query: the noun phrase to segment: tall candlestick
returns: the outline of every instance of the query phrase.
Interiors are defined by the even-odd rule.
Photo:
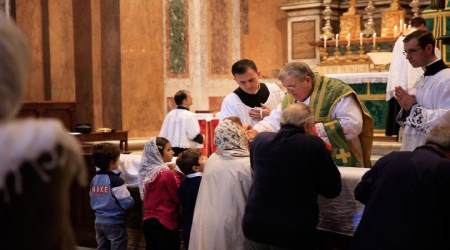
[[[360,47],[364,46],[363,45],[363,33],[361,32],[359,37],[360,39]]]
[[[324,35],[324,39],[323,37],[324,41],[324,48],[327,48],[327,37],[325,33]]]
[[[349,32],[347,35],[347,47],[350,47],[351,41],[351,36]]]
[[[339,45],[339,34],[336,34],[335,43],[336,49]]]
[[[376,39],[377,35],[375,32],[373,35],[373,49],[377,48],[376,47]]]

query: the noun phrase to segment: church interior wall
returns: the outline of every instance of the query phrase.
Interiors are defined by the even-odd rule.
[[[236,0],[228,1],[218,0],[208,1],[208,4],[201,4],[201,0],[193,0],[187,1],[175,0],[166,3],[164,15],[166,20],[165,51],[165,92],[166,100],[171,98],[178,89],[187,89],[191,90],[194,100],[193,110],[210,110],[209,97],[223,97],[237,87],[230,72],[232,63],[241,58],[249,58],[255,61],[264,78],[272,78],[280,67],[286,62],[286,21],[284,12],[279,9],[283,0]],[[170,36],[173,30],[184,32],[181,40]],[[187,62],[179,67],[173,67],[173,61],[180,62]],[[172,20],[185,20],[184,24]],[[179,8],[179,11],[174,11],[173,8]]]
[[[244,25],[249,26],[243,29],[241,40],[242,42],[241,52],[243,58],[252,58],[256,62],[259,69],[264,77],[273,77],[277,70],[287,62],[287,32],[286,13],[280,9],[281,4],[286,0],[259,1],[255,0],[248,0],[248,13],[243,13]],[[247,22],[244,21],[247,17]]]
[[[72,0],[62,0],[58,1],[48,1],[49,32],[50,56],[50,68],[55,70],[50,70],[50,79],[52,83],[59,83],[51,85],[52,101],[75,101],[75,83],[74,50],[74,29],[73,31],[74,22]]]
[[[28,1],[16,1],[16,19],[18,23],[27,35],[29,39],[30,50],[31,54],[31,64],[29,74],[29,78],[26,83],[25,92],[25,99],[31,101],[43,101],[45,98],[45,94],[43,62],[42,23],[41,0],[30,0]]]
[[[122,80],[122,99],[123,103],[122,110],[124,128],[133,131],[134,135],[143,135],[156,134],[159,130],[164,117],[163,112],[164,108],[163,103],[164,92],[163,85],[163,21],[161,17],[162,9],[162,1],[134,0],[136,1],[121,1],[121,24]]]
[[[255,61],[264,78],[275,78],[278,71],[288,60],[287,24],[290,18],[303,9],[281,10],[287,4],[300,6],[318,2],[317,7],[307,7],[321,18],[322,0],[298,1],[274,0],[212,0],[206,2],[202,0],[135,0],[87,1],[65,0],[58,1],[16,0],[16,17],[19,25],[29,37],[32,50],[32,64],[25,101],[77,101],[77,122],[93,123],[95,128],[106,127],[117,129],[130,130],[130,137],[141,137],[157,133],[166,112],[167,101],[177,90],[185,88],[191,90],[194,98],[193,110],[209,110],[209,97],[222,97],[237,87],[230,72],[231,63],[241,58],[249,58]],[[339,14],[346,10],[347,1],[332,1],[332,9]],[[389,6],[390,1],[376,0],[376,23],[380,12]],[[357,1],[358,12],[362,12],[367,1]],[[408,1],[400,1],[404,8]]]
[[[65,0],[57,1],[15,0],[15,15],[18,24],[29,38],[32,57],[31,69],[26,88],[25,101],[77,102],[76,123],[92,123],[94,128],[109,127],[118,130],[129,130],[129,137],[143,137],[156,134],[162,122],[164,111],[164,93],[163,28],[162,9],[163,1],[157,0],[126,1],[122,0],[100,1],[87,1]]]

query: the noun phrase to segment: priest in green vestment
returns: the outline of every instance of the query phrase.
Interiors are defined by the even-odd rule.
[[[265,118],[248,131],[250,138],[260,132],[267,131],[278,131],[280,127],[280,119],[282,111],[290,104],[299,102],[307,104],[311,109],[314,115],[315,122],[315,126],[318,136],[328,143],[332,145],[332,155],[335,161],[338,166],[358,167],[370,167],[370,158],[373,136],[373,120],[367,109],[359,99],[357,95],[349,85],[339,80],[330,78],[313,72],[307,64],[300,62],[293,62],[286,65],[280,72],[279,78],[288,92],[280,105]]]

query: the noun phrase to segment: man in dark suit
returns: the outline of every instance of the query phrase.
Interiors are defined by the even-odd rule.
[[[362,219],[354,235],[351,250],[373,250],[378,249],[388,250],[439,249],[450,249],[450,129],[450,111],[441,118],[439,124],[430,131],[427,138],[427,143],[411,152],[393,152],[380,159],[371,170],[364,175],[355,190],[355,198],[366,205]]]

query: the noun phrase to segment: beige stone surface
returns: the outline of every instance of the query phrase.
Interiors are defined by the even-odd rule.
[[[91,1],[91,10],[92,16],[91,20],[92,24],[92,63],[93,71],[92,69],[93,95],[93,100],[94,122],[94,127],[97,128],[103,127],[103,119],[102,86],[101,49],[101,31],[100,8],[100,1]]]
[[[281,68],[287,61],[287,42],[286,13],[280,9],[281,4],[287,2],[284,0],[248,0],[248,22],[249,34],[241,34],[241,57],[253,59],[264,76],[271,77],[272,70]]]
[[[129,129],[129,137],[144,136],[159,130],[164,116],[164,92],[163,85],[164,81],[163,68],[163,20],[158,13],[162,13],[162,2],[154,0],[150,1],[146,0],[136,0],[132,1],[121,1],[120,10],[121,47],[122,95],[122,121],[123,129]]]
[[[72,0],[61,0],[57,1],[48,1],[49,23],[50,62],[51,76],[51,93],[52,101],[75,101],[75,85],[74,52],[73,25]]]
[[[45,95],[44,88],[43,54],[42,35],[42,25],[41,0],[28,0],[26,1],[16,1],[16,20],[19,26],[24,32],[28,38],[31,49],[31,65],[27,83],[25,89],[25,101],[43,101]]]

